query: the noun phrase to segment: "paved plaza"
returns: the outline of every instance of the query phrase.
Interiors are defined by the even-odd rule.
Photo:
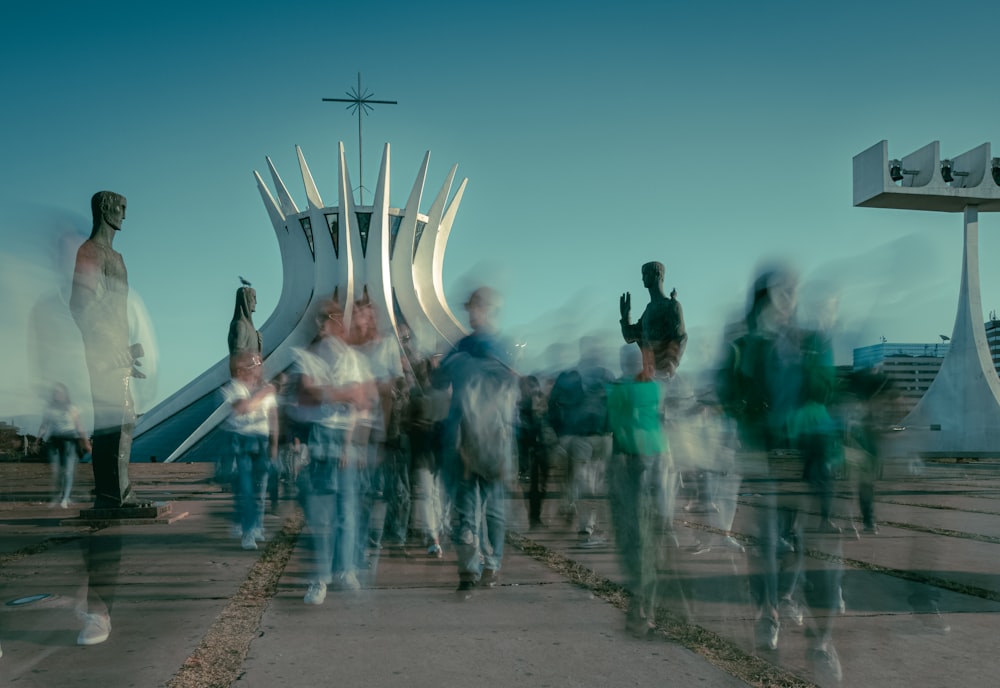
[[[303,605],[309,567],[308,537],[296,504],[288,499],[267,520],[269,540],[257,551],[243,551],[230,534],[231,497],[210,482],[208,465],[132,464],[132,477],[141,496],[172,502],[174,523],[115,526],[124,544],[109,641],[92,647],[77,647],[76,594],[85,577],[81,548],[91,530],[72,523],[75,510],[48,506],[48,466],[4,463],[0,473],[0,684],[20,687],[119,686],[533,686],[807,686],[817,684],[807,659],[809,622],[783,621],[778,651],[754,649],[754,614],[748,591],[746,554],[724,545],[708,514],[685,510],[678,502],[676,544],[666,541],[660,560],[662,599],[657,633],[641,641],[625,634],[623,578],[610,536],[602,547],[582,547],[574,527],[557,518],[555,498],[546,504],[546,527],[529,531],[523,495],[512,493],[508,506],[510,533],[499,585],[459,601],[454,554],[447,542],[444,559],[429,558],[421,543],[374,552],[360,593],[331,591],[323,606]],[[805,566],[843,566],[843,607],[833,632],[847,686],[994,686],[1000,663],[995,648],[1000,602],[1000,464],[941,461],[912,474],[908,465],[886,473],[877,500],[880,533],[855,536],[850,517],[857,510],[844,482],[835,510],[845,535],[814,540],[805,554]],[[745,546],[753,546],[749,527],[762,496],[751,482],[740,487],[734,535]],[[88,467],[82,465],[74,496],[80,504],[91,487]],[[930,592],[941,612],[913,607],[912,598]],[[607,526],[606,503],[598,498],[599,525]],[[11,605],[42,593],[48,598]]]

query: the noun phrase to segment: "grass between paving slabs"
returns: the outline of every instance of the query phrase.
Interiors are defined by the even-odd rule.
[[[657,610],[657,633],[700,655],[712,664],[752,686],[763,688],[815,688],[813,684],[785,671],[762,659],[746,652],[717,634],[700,626],[690,623],[677,613],[660,606]],[[600,576],[591,569],[525,537],[508,531],[507,541],[529,556],[545,564],[575,584],[589,590],[596,596],[609,602],[619,609],[626,610],[631,594],[624,586]]]
[[[298,512],[286,520],[282,529],[267,545],[240,588],[206,634],[201,643],[171,680],[166,683],[167,688],[221,688],[229,686],[239,677],[250,644],[256,636],[262,615],[277,588],[277,584],[290,557],[303,526],[303,516]]]

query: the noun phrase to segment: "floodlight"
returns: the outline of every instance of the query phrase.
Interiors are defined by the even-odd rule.
[[[943,180],[949,183],[953,182],[955,177],[967,177],[971,175],[968,171],[959,171],[953,169],[953,161],[949,159],[945,159],[941,161],[941,175]],[[964,154],[961,158],[966,158]]]
[[[901,161],[897,159],[894,159],[889,162],[889,170],[890,178],[895,182],[899,182],[904,178],[902,172],[902,165]]]
[[[994,182],[998,185],[1000,185],[1000,158],[992,158],[991,163],[991,171]]]
[[[919,174],[919,170],[903,169],[901,160],[896,159],[889,161],[889,171],[890,177],[895,183],[903,180],[905,175],[915,176]]]
[[[952,171],[952,161],[949,159],[943,159],[940,164],[941,166],[941,176],[943,180],[947,183],[951,183],[954,179]]]

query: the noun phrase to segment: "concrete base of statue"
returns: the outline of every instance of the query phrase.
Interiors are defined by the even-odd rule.
[[[188,512],[174,513],[171,502],[138,502],[125,504],[117,507],[81,509],[79,517],[60,521],[64,525],[81,525],[95,527],[104,527],[119,525],[170,524],[188,516]]]

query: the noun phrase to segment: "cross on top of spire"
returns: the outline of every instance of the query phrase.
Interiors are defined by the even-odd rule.
[[[364,205],[363,193],[365,188],[363,184],[363,163],[362,150],[363,146],[362,127],[362,114],[368,114],[373,111],[373,104],[399,104],[394,100],[376,100],[372,97],[376,94],[362,89],[361,75],[359,71],[357,88],[352,87],[346,94],[349,98],[323,98],[323,102],[342,102],[349,103],[347,108],[353,114],[357,114],[358,122],[359,147],[358,151],[359,161],[359,204]]]

